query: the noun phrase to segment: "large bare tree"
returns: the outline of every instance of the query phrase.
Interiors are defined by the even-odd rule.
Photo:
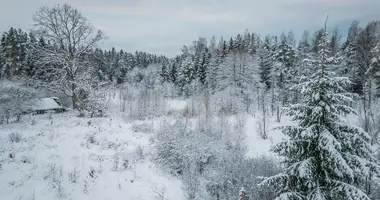
[[[103,32],[97,29],[76,9],[66,4],[53,7],[42,7],[33,17],[35,24],[35,32],[39,37],[43,37],[49,45],[39,45],[35,47],[38,53],[38,60],[41,72],[45,77],[48,76],[49,84],[44,85],[51,89],[65,94],[72,99],[73,109],[77,108],[79,93],[89,85],[91,78],[89,74],[90,67],[87,56],[105,36]]]

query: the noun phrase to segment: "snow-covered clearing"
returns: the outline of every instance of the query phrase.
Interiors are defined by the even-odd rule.
[[[141,121],[130,121],[124,120],[123,115],[117,112],[117,96],[111,104],[110,116],[101,118],[79,118],[72,112],[48,115],[24,116],[22,122],[18,123],[0,126],[0,191],[1,199],[8,200],[18,199],[23,200],[31,199],[48,200],[59,198],[70,199],[93,200],[116,199],[158,199],[179,200],[184,198],[181,181],[159,169],[150,159],[153,150],[150,139],[159,126],[164,117]],[[247,134],[248,156],[272,155],[269,151],[271,145],[282,138],[279,132],[269,132],[269,140],[262,140],[257,133],[256,118],[248,117],[245,126],[245,130]],[[167,102],[167,109],[180,112],[186,108],[186,101],[172,100]]]
[[[284,118],[281,123],[276,123],[273,119],[269,119],[268,122],[268,139],[263,139],[259,136],[257,125],[258,127],[258,122],[261,118],[259,117],[248,116],[246,121],[245,128],[248,150],[247,156],[251,157],[260,156],[264,156],[262,155],[274,157],[276,156],[274,153],[270,152],[270,147],[275,144],[281,141],[284,137],[284,135],[278,130],[272,130],[275,128],[281,125],[288,124],[290,123],[290,119],[285,117]]]
[[[76,117],[72,112],[62,114],[54,114],[50,120],[47,115],[34,116],[29,119],[24,119],[24,123],[1,126],[0,149],[1,154],[0,161],[2,168],[0,172],[0,189],[1,199],[7,200],[20,199],[54,199],[60,196],[69,199],[154,199],[160,195],[162,189],[166,189],[162,194],[168,199],[181,199],[181,185],[180,181],[161,172],[155,165],[151,163],[148,156],[150,150],[149,138],[151,133],[133,132],[133,124],[124,122],[121,118],[96,118],[92,119]],[[16,138],[20,135],[20,141],[10,142],[9,134],[13,134]]]

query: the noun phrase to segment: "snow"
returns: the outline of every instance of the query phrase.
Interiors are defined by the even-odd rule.
[[[0,193],[3,200],[24,199],[31,199],[48,200],[57,198],[90,200],[117,199],[156,199],[163,194],[166,200],[178,200],[185,199],[181,181],[169,174],[150,160],[154,150],[150,139],[167,116],[144,120],[125,120],[123,114],[118,111],[120,100],[119,94],[115,93],[113,97],[109,97],[108,116],[101,118],[78,118],[76,113],[70,112],[50,115],[25,116],[20,123],[5,125],[0,125]],[[280,131],[271,130],[280,125],[287,124],[290,120],[284,117],[282,123],[276,123],[272,118],[268,119],[268,140],[262,140],[257,132],[257,121],[262,117],[245,115],[245,121],[246,143],[248,147],[247,157],[264,156],[276,156],[269,151],[270,147],[285,138]],[[188,100],[167,100],[166,109],[178,111],[186,109],[189,104]],[[20,142],[10,142],[10,135],[21,136]],[[77,174],[77,179],[74,184],[72,180],[73,174]],[[228,120],[233,121],[234,117],[230,116]],[[10,158],[11,154],[15,158]],[[43,108],[47,109],[48,105]]]
[[[62,106],[58,105],[56,101],[53,99],[57,97],[53,97],[51,98],[43,98],[36,100],[32,102],[32,106],[31,106],[33,110],[46,110],[53,109],[62,108]]]
[[[167,108],[170,110],[182,110],[186,108],[188,104],[189,103],[185,100],[169,100],[167,103]]]
[[[255,116],[257,117],[248,116],[245,128],[248,151],[247,156],[250,157],[269,156],[274,157],[278,156],[270,151],[271,146],[278,143],[286,137],[278,130],[272,130],[275,128],[280,126],[287,125],[291,123],[290,119],[287,117],[283,117],[281,123],[277,123],[274,119],[268,119],[268,139],[262,139],[258,132],[257,124],[261,117]]]
[[[63,198],[72,199],[90,199],[94,200],[113,199],[155,199],[163,188],[165,188],[165,198],[174,200],[183,199],[180,181],[164,173],[150,161],[149,156],[151,149],[149,140],[150,134],[131,131],[132,124],[126,122],[120,118],[78,118],[75,113],[54,114],[51,120],[47,115],[25,117],[23,123],[0,126],[0,161],[1,165],[0,174],[0,189],[1,199],[7,200],[20,199],[33,199],[45,200],[56,199],[61,194]],[[17,133],[23,137],[19,143],[9,141],[10,133]],[[75,183],[70,182],[69,174],[75,171],[80,175]],[[143,148],[144,158],[140,158],[137,148]],[[123,163],[126,158],[129,166],[124,170]],[[95,178],[90,177],[91,168],[95,170]],[[115,167],[115,157],[119,158],[119,167]],[[9,157],[9,153],[14,153],[14,159]],[[93,136],[95,143],[88,143]],[[54,177],[52,171],[57,171]]]

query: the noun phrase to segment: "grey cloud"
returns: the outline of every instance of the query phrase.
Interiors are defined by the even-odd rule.
[[[312,31],[322,27],[326,14],[330,14],[329,25],[347,24],[356,19],[361,21],[362,25],[371,20],[380,19],[378,12],[380,8],[380,1],[376,0],[267,0],[191,0],[79,0],[66,0],[65,2],[57,0],[36,0],[32,1],[12,0],[4,3],[0,9],[0,29],[4,30],[12,26],[24,28],[31,28],[33,13],[41,6],[67,2],[82,11],[85,16],[97,27],[103,29],[110,38],[102,43],[102,47],[109,48],[113,46],[129,51],[141,50],[161,54],[173,55],[180,52],[182,45],[189,44],[200,36],[210,38],[214,33],[218,37],[223,36],[227,38],[243,31],[247,28],[251,31],[258,32],[262,34],[278,34],[282,32],[292,30],[299,35],[303,30],[307,29]]]

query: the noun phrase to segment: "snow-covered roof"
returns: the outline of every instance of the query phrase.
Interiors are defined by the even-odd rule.
[[[50,97],[49,98],[45,98],[39,99],[34,101],[31,107],[34,110],[47,110],[51,109],[64,108],[58,104],[54,99],[57,99],[58,101],[58,98]]]

